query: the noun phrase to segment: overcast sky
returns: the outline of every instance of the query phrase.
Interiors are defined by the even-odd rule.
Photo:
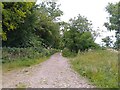
[[[60,7],[60,8],[63,12],[64,13],[62,17],[61,18],[62,21],[66,21],[66,22],[71,18],[75,17],[79,14],[83,16],[87,17],[88,20],[92,21],[93,27],[93,29],[97,29],[98,26],[101,30],[105,31],[105,32],[103,32],[101,37],[97,38],[96,42],[99,43],[101,42],[101,38],[102,38],[108,35],[114,35],[114,32],[107,32],[106,33],[106,29],[103,25],[105,21],[106,22],[107,21],[106,17],[108,17],[108,13],[105,11],[105,7],[109,4],[107,3],[110,2],[114,3],[120,1],[118,0],[57,0],[57,3],[62,5]],[[38,3],[42,0],[38,0],[37,3]]]

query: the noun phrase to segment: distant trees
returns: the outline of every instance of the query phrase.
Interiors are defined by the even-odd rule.
[[[68,30],[64,31],[63,42],[64,40],[64,47],[67,47],[71,52],[75,52],[77,53],[80,49],[80,51],[84,51],[90,49],[90,48],[94,48],[98,45],[94,43],[94,40],[91,33],[92,29],[91,26],[92,24],[86,19],[88,18],[83,17],[80,15],[79,15],[73,19],[70,19],[69,28]]]
[[[114,4],[113,3],[109,3],[107,7],[106,6],[106,10],[109,14],[109,21],[105,23],[104,22],[105,27],[109,30],[115,30],[116,32],[116,37],[117,39],[115,43],[115,47],[117,50],[120,46],[120,2],[118,2]]]

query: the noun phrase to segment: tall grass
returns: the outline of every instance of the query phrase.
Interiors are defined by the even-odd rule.
[[[98,50],[96,51],[92,51],[84,53],[79,53],[77,56],[77,57],[71,59],[71,63],[74,69],[81,75],[88,78],[90,81],[98,87],[103,88],[118,88],[118,58],[117,53],[113,52],[110,52],[106,50]]]

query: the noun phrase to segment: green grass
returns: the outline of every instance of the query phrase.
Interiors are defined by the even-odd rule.
[[[70,60],[73,67],[79,74],[85,77],[94,84],[98,87],[103,88],[118,88],[118,58],[117,53],[108,51],[106,50],[99,50],[97,51],[92,51],[78,54],[75,58],[73,58]]]
[[[28,59],[19,60],[15,60],[15,61],[2,64],[2,68],[3,72],[11,71],[12,70],[22,68],[31,66],[37,64],[41,63],[49,58],[47,57],[42,57],[44,58],[34,59],[30,59],[26,58]]]

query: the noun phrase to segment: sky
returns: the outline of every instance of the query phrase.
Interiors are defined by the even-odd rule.
[[[99,37],[96,39],[96,43],[100,43],[99,44],[101,43],[101,39],[109,35],[110,36],[114,36],[115,34],[115,32],[114,31],[110,32],[108,32],[106,28],[103,26],[104,22],[108,21],[107,20],[106,18],[110,15],[105,11],[105,8],[108,4],[109,2],[114,3],[120,1],[118,0],[57,0],[57,3],[62,5],[60,7],[60,8],[63,12],[63,16],[61,18],[62,22],[63,21],[69,22],[67,21],[71,18],[77,17],[76,16],[79,14],[83,16],[88,17],[86,18],[90,21],[92,21],[93,26],[92,26],[94,30],[97,30],[98,26],[100,30],[99,31],[97,31],[101,33],[101,37]],[[37,0],[37,3],[40,3],[41,0]],[[112,39],[115,40],[115,38]],[[102,31],[104,32],[101,32]]]

